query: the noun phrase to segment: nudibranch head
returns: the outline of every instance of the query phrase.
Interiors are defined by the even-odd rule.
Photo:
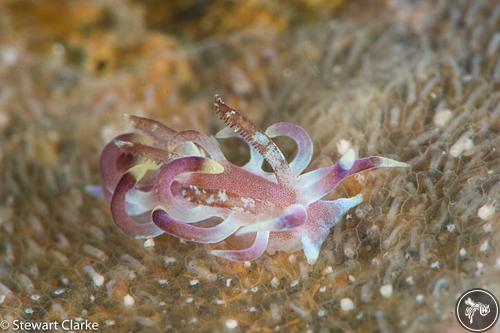
[[[249,261],[258,258],[267,250],[272,253],[279,251],[293,252],[302,249],[309,263],[314,264],[318,258],[321,246],[334,226],[339,223],[347,211],[363,202],[362,193],[352,197],[333,200],[323,199],[348,177],[369,170],[380,168],[408,167],[406,163],[375,156],[357,159],[354,151],[350,150],[334,165],[303,173],[311,162],[313,151],[312,140],[303,128],[294,124],[282,122],[272,125],[264,132],[235,110],[224,103],[222,97],[215,95],[214,106],[217,114],[227,127],[214,136],[219,139],[240,138],[248,144],[250,151],[250,159],[244,166],[237,166],[226,159],[215,138],[193,130],[176,131],[154,120],[130,115],[129,121],[140,133],[122,134],[106,145],[101,155],[100,164],[103,195],[110,204],[113,220],[124,233],[135,238],[150,238],[166,233],[183,240],[208,244],[222,243],[229,238],[252,239],[251,246],[241,249],[219,249],[210,251],[214,255],[234,261]],[[288,163],[281,151],[271,138],[285,136],[290,138],[297,144],[297,153],[293,161]],[[262,170],[264,160],[272,167],[272,173]]]

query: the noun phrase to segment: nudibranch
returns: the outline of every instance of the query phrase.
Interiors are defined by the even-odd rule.
[[[363,200],[362,193],[350,198],[331,200],[322,199],[348,177],[363,172],[379,168],[408,167],[406,163],[375,156],[357,159],[354,150],[347,151],[336,164],[303,173],[311,161],[313,152],[313,143],[307,132],[298,125],[283,122],[277,123],[262,131],[246,118],[225,103],[221,97],[216,94],[214,101],[215,112],[226,125],[214,138],[194,130],[176,131],[154,120],[136,116],[128,116],[130,123],[140,133],[130,133],[119,135],[104,147],[100,160],[100,168],[102,179],[102,194],[109,203],[114,222],[128,236],[136,238],[152,238],[165,233],[186,241],[207,244],[220,243],[221,248],[210,251],[213,255],[237,262],[250,261],[261,256],[266,250],[271,254],[277,251],[293,252],[302,249],[309,264],[317,262],[321,246],[332,228],[339,223],[348,210],[360,204]],[[228,161],[219,147],[216,139],[240,138],[248,144],[250,151],[249,161],[244,166],[238,166]],[[288,163],[281,151],[271,138],[284,136],[294,140],[298,152],[292,162]],[[252,243],[244,248],[226,248],[229,237],[239,243],[245,240]],[[272,172],[266,172],[262,168],[264,161],[270,165]]]

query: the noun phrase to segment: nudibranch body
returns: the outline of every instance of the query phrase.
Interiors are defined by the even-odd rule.
[[[313,145],[310,137],[304,129],[294,124],[281,122],[273,125],[263,132],[235,110],[224,103],[220,96],[215,96],[214,106],[218,116],[227,126],[215,136],[220,139],[237,137],[245,141],[250,148],[250,160],[243,166],[238,166],[227,160],[219,147],[216,139],[194,130],[176,131],[156,121],[135,116],[128,117],[131,123],[139,132],[120,135],[105,146],[100,161],[103,195],[110,203],[112,216],[117,226],[126,234],[135,238],[150,238],[166,233],[183,240],[208,244],[221,243],[230,238],[253,241],[248,247],[240,249],[219,249],[210,251],[214,255],[234,261],[249,261],[260,257],[266,250],[271,253],[282,251],[292,252],[302,249],[309,263],[314,264],[318,258],[321,246],[332,228],[339,223],[348,210],[360,204],[363,199],[361,193],[353,197],[333,200],[322,200],[347,177],[369,170],[381,168],[408,167],[405,163],[381,157],[369,157],[357,159],[354,151],[350,150],[334,165],[302,174],[312,160]],[[297,144],[297,154],[292,162],[288,163],[281,151],[271,139],[280,136],[290,137]],[[264,171],[262,167],[264,160],[272,167],[272,173]]]

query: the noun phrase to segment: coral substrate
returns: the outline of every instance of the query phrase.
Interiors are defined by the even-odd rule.
[[[11,322],[16,319],[39,321],[72,319],[98,322],[102,332],[399,332],[462,331],[453,312],[458,295],[471,287],[483,287],[500,297],[499,203],[500,193],[500,7],[493,1],[338,1],[319,16],[322,1],[297,1],[277,18],[271,14],[277,10],[254,0],[242,5],[202,1],[186,8],[172,2],[174,18],[163,17],[170,11],[157,2],[95,1],[71,1],[60,7],[37,1],[0,1],[0,317]],[[308,265],[303,253],[265,255],[251,263],[232,263],[210,255],[205,247],[165,236],[146,241],[129,239],[112,222],[108,204],[92,195],[89,186],[99,184],[98,159],[105,142],[130,128],[123,114],[135,114],[157,119],[176,129],[192,128],[212,135],[224,126],[212,116],[212,96],[218,92],[262,128],[279,121],[298,123],[310,132],[316,150],[310,170],[333,163],[351,146],[362,156],[381,155],[411,164],[405,172],[381,170],[349,180],[329,198],[349,197],[361,192],[365,199],[328,237],[314,266]],[[237,141],[224,145],[225,152],[241,165],[249,152]],[[291,159],[295,148],[291,141],[276,141]],[[247,7],[257,11],[249,17]]]

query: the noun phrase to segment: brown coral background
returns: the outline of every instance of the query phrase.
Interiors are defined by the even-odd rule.
[[[348,1],[297,0],[288,2],[200,0],[180,1],[138,1],[104,0],[48,1],[0,1],[0,319],[42,321],[73,318],[98,322],[101,331],[138,332],[283,332],[461,332],[453,311],[458,295],[471,287],[484,287],[500,297],[499,201],[500,193],[500,6],[493,1]],[[212,113],[211,102],[214,93],[222,93],[230,104],[263,127],[278,121],[296,122],[307,129],[315,142],[314,168],[337,160],[340,140],[347,140],[363,155],[380,155],[411,163],[411,170],[378,171],[346,183],[332,197],[365,193],[366,202],[351,212],[324,244],[317,264],[308,266],[302,253],[266,255],[249,265],[231,263],[207,255],[207,248],[162,235],[152,244],[130,239],[114,227],[106,204],[87,193],[87,186],[100,183],[97,167],[100,150],[114,135],[130,129],[122,114],[148,115],[178,129],[193,128],[214,134],[221,126]],[[244,145],[223,145],[236,161],[244,161]],[[281,139],[282,148],[293,156],[293,145]],[[342,307],[350,299],[355,308]]]

